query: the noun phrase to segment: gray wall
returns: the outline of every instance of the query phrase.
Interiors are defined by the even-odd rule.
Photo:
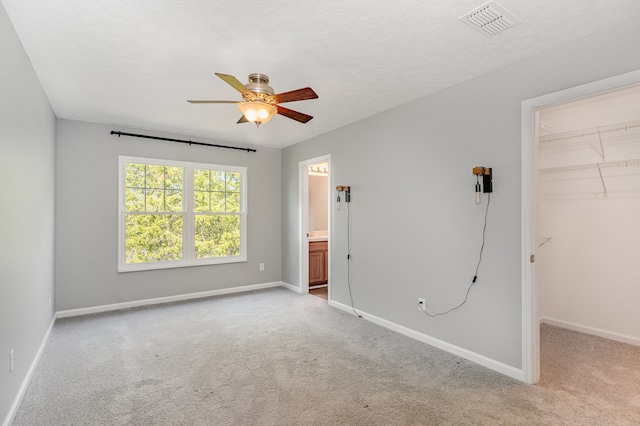
[[[521,101],[640,68],[640,55],[635,54],[640,36],[640,21],[634,20],[536,56],[367,119],[284,149],[282,159],[283,281],[298,286],[298,161],[331,153],[333,184],[351,185],[351,285],[355,306],[368,313],[514,367],[521,367]],[[475,178],[471,168],[479,165],[494,168],[494,191],[489,212],[485,250],[477,281],[465,306],[447,316],[430,319],[416,309],[417,297],[425,297],[430,310],[440,312],[460,303],[474,274],[478,257],[486,198],[479,207],[473,202]],[[332,296],[335,301],[349,305],[346,283],[346,209],[332,210]]]
[[[111,129],[135,133],[146,133],[124,128],[63,120],[58,120],[57,139],[56,273],[57,311],[87,307],[277,281],[281,278],[280,179],[280,163],[281,153],[279,149],[257,147],[256,153],[110,135]],[[117,273],[118,183],[118,155],[134,156],[244,166],[248,168],[248,262],[147,271]],[[265,271],[259,273],[259,263],[265,263]],[[158,136],[185,138],[184,136],[154,134]],[[215,143],[219,142],[197,139],[204,142]]]
[[[53,308],[49,306],[49,295],[54,293],[54,238],[55,118],[27,56],[9,21],[4,8],[0,5],[0,51],[2,55],[0,70],[0,179],[2,183],[0,205],[0,421],[4,421],[41,343],[53,316]],[[9,374],[9,351],[14,348],[14,371]]]

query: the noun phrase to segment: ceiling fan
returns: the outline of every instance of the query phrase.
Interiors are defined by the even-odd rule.
[[[252,122],[259,126],[269,121],[274,114],[278,114],[305,124],[313,118],[309,115],[283,107],[279,104],[289,102],[319,98],[317,94],[309,87],[278,94],[268,85],[269,81],[268,76],[258,73],[253,73],[248,76],[249,83],[244,85],[235,76],[219,73],[214,73],[219,77],[242,94],[243,101],[207,100],[187,100],[187,102],[195,104],[222,103],[235,103],[243,114],[237,123]]]

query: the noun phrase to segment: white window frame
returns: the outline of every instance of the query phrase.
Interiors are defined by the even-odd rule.
[[[219,264],[247,262],[247,186],[248,176],[246,167],[169,160],[150,158],[123,156],[119,156],[118,193],[118,272],[125,272]],[[147,164],[183,168],[182,205],[182,212],[170,213],[182,215],[183,220],[182,249],[183,256],[181,260],[138,263],[126,263],[125,236],[125,219],[127,212],[125,208],[126,163]],[[194,211],[194,172],[196,168],[240,173],[240,210],[238,214],[240,218],[240,254],[236,256],[228,256],[199,259],[195,258],[195,216],[203,213]]]

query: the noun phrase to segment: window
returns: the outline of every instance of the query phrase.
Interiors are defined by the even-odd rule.
[[[119,190],[119,271],[130,271],[246,261],[246,168],[207,164],[181,162],[143,158],[120,157]]]

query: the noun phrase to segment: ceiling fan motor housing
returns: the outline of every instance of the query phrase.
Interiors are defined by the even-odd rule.
[[[254,93],[263,93],[270,96],[274,95],[274,89],[268,85],[269,81],[269,77],[267,75],[258,73],[253,73],[248,76],[249,83],[245,85],[246,89]]]

